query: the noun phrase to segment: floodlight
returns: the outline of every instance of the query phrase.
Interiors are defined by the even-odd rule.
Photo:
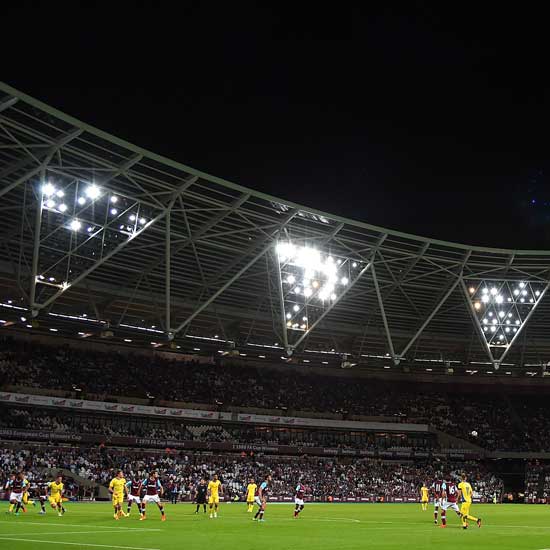
[[[74,231],[78,231],[81,227],[81,225],[82,225],[80,221],[76,219],[73,219],[70,223],[70,229]]]
[[[146,223],[146,219],[142,217],[142,218],[139,219],[139,223],[142,225],[144,225]]]
[[[302,289],[298,286],[293,289],[293,290],[295,294],[300,294],[301,290]]]
[[[537,297],[540,296],[540,291],[538,290],[534,292],[536,293],[535,294]]]
[[[491,311],[489,311],[488,314],[489,317],[492,317],[493,316],[493,312]]]
[[[58,198],[63,198],[65,194],[63,190],[59,190],[55,193]]]
[[[505,312],[503,311],[499,311],[498,315],[499,315],[500,318],[503,318],[505,316]]]
[[[513,293],[516,297],[517,296],[519,295],[519,291],[518,289],[514,289]]]
[[[307,322],[307,317],[305,316],[301,319],[306,322]]]
[[[498,291],[496,287],[492,287],[490,291],[490,294],[494,296],[496,296],[498,292]]]
[[[332,301],[336,300],[337,297],[335,293],[332,293],[330,297]]]
[[[475,291],[475,288],[474,287],[470,287],[469,290],[469,291],[472,295]]]
[[[475,302],[474,304],[474,308],[477,310],[479,310],[481,307],[481,303],[479,302]]]
[[[89,233],[93,232],[93,227],[88,227],[87,230],[88,234]]]
[[[52,199],[48,199],[45,204],[48,208],[53,209],[55,207],[55,203]]]
[[[502,295],[497,295],[495,299],[495,301],[497,304],[501,304],[503,302],[503,298]]]
[[[356,268],[357,266],[357,262],[353,262],[352,265],[353,268]]]
[[[291,319],[292,316],[291,313],[287,313],[286,316],[287,319]]]
[[[310,297],[312,295],[312,291],[310,287],[304,289],[304,296],[306,297]]]
[[[92,200],[96,199],[100,196],[101,192],[100,188],[97,185],[93,184],[89,186],[88,186],[85,191],[86,196]]]
[[[496,332],[496,328],[495,326],[491,326],[490,328],[491,332],[494,332],[492,333]]]
[[[113,195],[112,197],[111,195],[110,201],[111,203],[116,204],[118,200],[118,197]]]
[[[294,276],[293,275],[289,275],[286,280],[288,284],[294,284],[295,280],[296,280]]]
[[[58,209],[59,209],[60,212],[65,212],[67,209],[67,205],[63,203],[64,204],[59,205]]]
[[[115,215],[119,212],[118,211],[116,208],[112,208],[110,211],[110,213],[113,215]]]
[[[520,325],[520,321],[518,320],[516,320],[515,323],[516,325]]]
[[[85,197],[82,197],[82,196],[77,199],[78,204],[82,206],[83,205],[84,205],[86,201]]]
[[[482,302],[484,303],[488,303],[489,301],[489,295],[487,294],[483,294],[482,298]]]
[[[519,285],[519,287],[523,289],[525,287],[525,283],[524,282],[520,282]]]
[[[508,327],[506,327],[505,330],[506,333],[509,333],[510,332],[510,328]]]
[[[299,307],[296,303],[293,307],[293,310],[296,312],[298,312],[300,308]]]
[[[50,183],[48,182],[42,186],[42,194],[48,197],[53,195],[56,191],[55,187]]]
[[[483,324],[488,324],[488,320],[485,318],[482,320]]]
[[[344,284],[344,286],[348,284],[349,283],[349,279],[346,277],[342,277],[341,282],[343,286]]]
[[[487,287],[483,287],[482,292],[483,294],[487,294],[489,291]]]
[[[136,216],[133,214],[132,213],[129,217],[129,220],[133,222],[136,220]]]
[[[527,289],[526,291],[525,289],[521,291],[522,296],[526,296],[527,294]]]

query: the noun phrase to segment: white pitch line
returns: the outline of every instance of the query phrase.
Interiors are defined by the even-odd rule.
[[[163,530],[156,528],[140,528],[116,526],[106,526],[98,525],[96,526],[92,526],[95,528],[117,530],[135,531],[138,532],[154,531],[157,532]],[[19,523],[13,522],[15,521],[0,520],[0,523],[8,523],[12,525],[19,525],[23,526],[30,525],[38,525],[44,527],[52,527],[59,528],[59,524],[50,523],[42,522],[31,522],[23,520]],[[89,528],[92,527],[90,524],[76,524],[72,523],[64,527],[85,527]]]
[[[33,532],[32,535],[35,536],[65,535],[82,534],[98,534],[97,529],[92,531],[79,531],[47,532],[39,532],[37,533]],[[22,533],[1,533],[0,537],[17,536]],[[110,534],[110,532],[106,532],[103,534]]]
[[[34,539],[20,538],[0,536],[0,540],[6,540],[20,542],[31,542],[43,544],[68,545],[74,546],[87,547],[91,547],[108,548],[126,550],[161,550],[157,548],[150,548],[127,546],[108,545],[76,542],[53,541],[45,540]]]

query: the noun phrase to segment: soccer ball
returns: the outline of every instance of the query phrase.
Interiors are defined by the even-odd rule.
[[[477,437],[478,436],[478,432],[475,430],[474,429],[471,433],[471,434],[473,437]]]

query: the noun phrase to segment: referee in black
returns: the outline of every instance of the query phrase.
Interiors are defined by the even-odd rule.
[[[200,506],[202,505],[205,514],[207,510],[206,504],[207,506],[207,484],[205,479],[201,478],[200,482],[196,487],[195,493],[195,497],[196,507],[195,514],[199,513]]]

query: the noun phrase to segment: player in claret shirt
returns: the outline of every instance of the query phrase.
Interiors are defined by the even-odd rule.
[[[257,491],[255,498],[255,502],[259,507],[253,519],[262,522],[264,521],[264,515],[267,503],[268,496],[270,489],[271,475],[267,474],[265,479],[260,485]]]
[[[161,521],[166,521],[166,518],[163,506],[160,499],[163,493],[163,488],[156,473],[151,472],[148,477],[143,483],[145,491],[145,495],[142,502],[142,514],[140,518],[141,521],[146,519],[146,507],[147,503],[152,502],[156,503],[161,514]]]
[[[446,527],[446,511],[450,509],[454,510],[457,515],[461,517],[457,502],[459,494],[459,491],[455,483],[451,481],[445,481],[442,485],[441,517],[442,525],[439,527],[444,528]],[[447,479],[450,479],[450,476],[447,476]]]
[[[442,489],[443,482],[437,478],[430,486],[430,490],[432,494],[434,505],[434,524],[437,525],[438,523],[438,514],[441,503]]]
[[[295,501],[294,518],[298,518],[299,514],[304,508],[304,501],[305,487],[300,481],[295,488]]]
[[[126,483],[127,491],[127,516],[130,516],[132,503],[135,503],[141,516],[143,515],[142,502],[141,497],[143,490],[143,481],[136,478]]]

